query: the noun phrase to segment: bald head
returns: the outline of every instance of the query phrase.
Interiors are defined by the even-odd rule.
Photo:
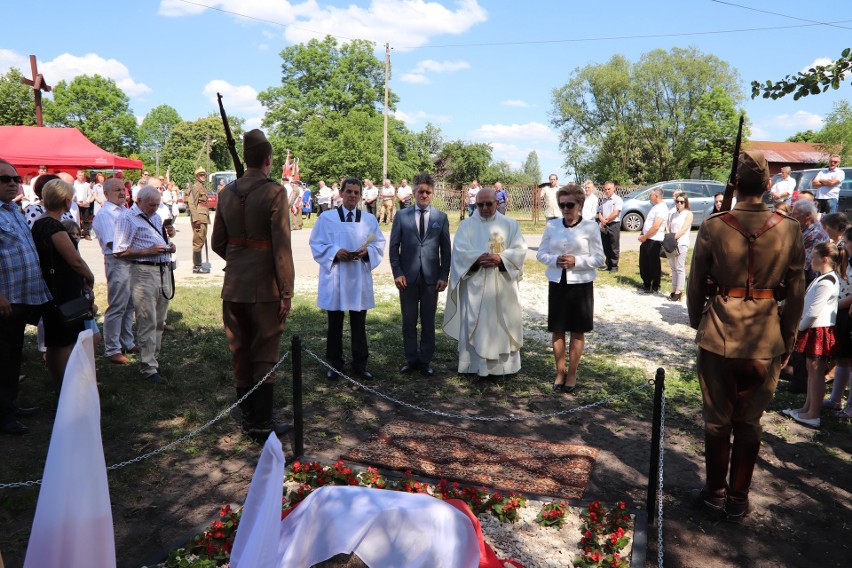
[[[104,182],[103,187],[104,195],[108,201],[116,205],[122,205],[125,201],[125,187],[123,181],[116,178],[110,178]]]
[[[476,204],[480,217],[485,219],[489,219],[495,215],[497,211],[497,202],[496,191],[493,189],[480,189],[476,195]]]
[[[147,180],[146,185],[149,186],[156,188],[161,190],[163,186],[163,181],[159,179],[156,177],[149,177]]]

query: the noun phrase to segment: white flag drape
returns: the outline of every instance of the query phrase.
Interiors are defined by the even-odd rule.
[[[230,564],[235,568],[276,568],[280,561],[279,547],[285,463],[282,445],[273,431],[266,442],[251,482],[232,550]]]
[[[101,434],[99,397],[97,388],[92,331],[86,330],[80,334],[69,359],[64,378],[25,561],[24,568],[112,568],[116,566],[114,534],[106,469]]]

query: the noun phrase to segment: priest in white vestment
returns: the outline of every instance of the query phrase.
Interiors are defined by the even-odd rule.
[[[320,266],[317,306],[328,313],[326,356],[329,363],[338,371],[343,370],[343,355],[342,336],[344,312],[349,312],[351,334],[352,370],[355,376],[367,380],[373,377],[366,369],[368,349],[365,325],[367,310],[375,306],[372,276],[372,272],[380,263],[384,254],[385,240],[375,216],[365,213],[358,208],[362,189],[360,179],[349,178],[344,181],[341,195],[343,202],[341,206],[327,211],[327,215],[318,217],[309,241],[313,257]],[[338,379],[337,373],[329,369],[326,376],[330,380]]]
[[[445,309],[443,330],[458,341],[459,373],[475,373],[480,376],[513,374],[521,370],[520,350],[523,345],[522,314],[519,297],[519,282],[522,278],[527,246],[516,221],[497,212],[497,200],[495,190],[483,189],[476,194],[477,212],[463,221],[456,232],[453,244],[449,291]]]

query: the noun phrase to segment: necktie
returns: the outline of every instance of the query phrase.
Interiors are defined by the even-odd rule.
[[[419,231],[419,237],[422,241],[425,235],[425,209],[419,209],[420,218]]]
[[[347,215],[347,217],[346,221],[349,222],[353,222],[353,212],[351,211],[349,211]]]

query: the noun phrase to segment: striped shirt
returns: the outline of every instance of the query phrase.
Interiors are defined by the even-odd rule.
[[[169,247],[162,235],[162,222],[158,214],[154,214],[147,219],[136,203],[131,208],[124,211],[117,219],[114,231],[112,253],[122,253],[129,249],[145,249],[159,244]],[[167,262],[171,261],[171,255],[166,253],[147,256],[133,257],[130,261],[155,262]]]
[[[51,298],[44,281],[37,251],[25,219],[15,203],[0,203],[0,293],[6,297],[11,304],[40,305],[48,302]]]

